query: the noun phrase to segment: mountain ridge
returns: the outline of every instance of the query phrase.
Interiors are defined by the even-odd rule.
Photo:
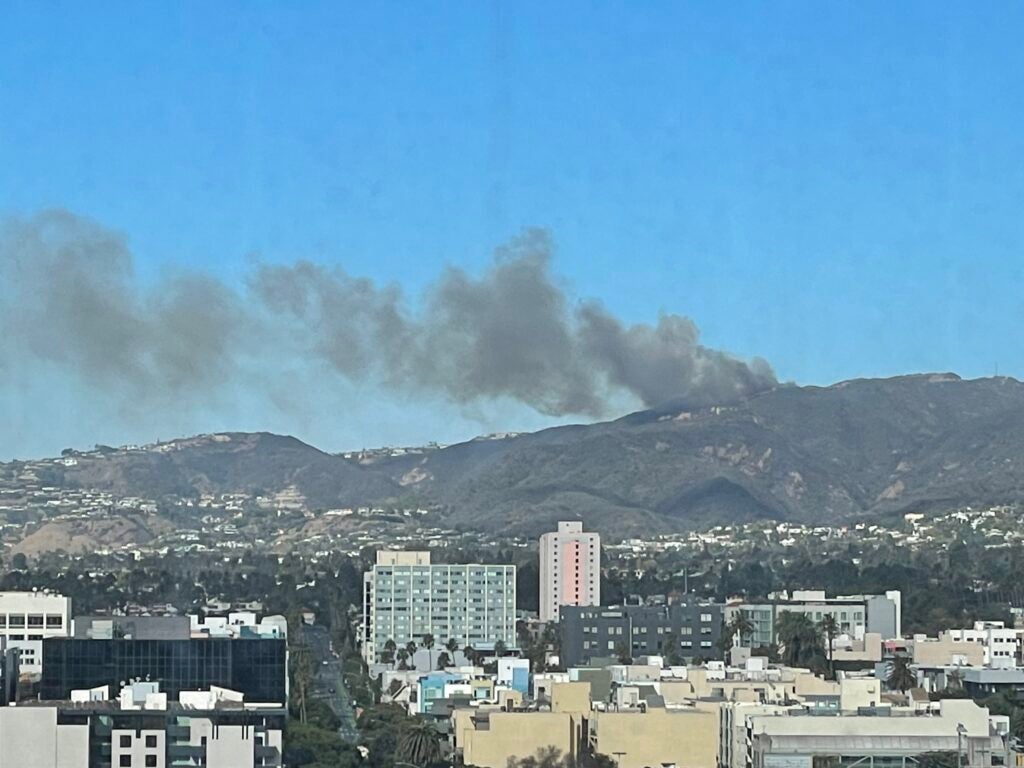
[[[359,505],[395,505],[410,497],[436,510],[441,521],[450,527],[534,534],[565,518],[580,518],[590,527],[620,535],[688,529],[715,524],[763,519],[832,524],[907,511],[1020,501],[1024,489],[1024,384],[1008,377],[966,380],[946,372],[877,379],[852,379],[824,387],[783,385],[728,405],[690,408],[678,403],[628,414],[610,421],[557,427],[496,439],[481,439],[363,462],[326,453],[295,438],[264,433],[224,433],[181,439],[146,450],[125,450],[95,457],[77,453],[74,466],[56,465],[54,482],[149,498],[165,494],[240,493],[289,494],[310,510]]]

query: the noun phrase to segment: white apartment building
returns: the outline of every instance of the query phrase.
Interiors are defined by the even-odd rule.
[[[600,534],[583,532],[582,522],[559,522],[557,531],[541,535],[539,550],[540,610],[539,617],[542,622],[559,622],[561,606],[601,606],[600,585],[601,578],[600,557]]]
[[[1001,668],[1016,667],[1021,656],[1021,637],[1024,631],[1006,627],[1003,621],[978,621],[969,629],[950,629],[944,634],[950,641],[972,643],[983,647],[983,666]]]
[[[420,647],[426,634],[433,636],[435,655],[452,639],[460,651],[468,645],[479,651],[492,650],[500,643],[510,650],[516,648],[516,567],[511,565],[467,564],[431,564],[429,552],[379,551],[372,570],[364,574],[364,595],[362,637],[362,653],[368,664],[380,661],[389,640],[401,649],[411,642]]]
[[[20,672],[35,675],[42,672],[42,642],[44,638],[69,636],[70,630],[71,599],[58,594],[45,592],[0,592],[0,637],[8,638],[8,647],[20,651]]]

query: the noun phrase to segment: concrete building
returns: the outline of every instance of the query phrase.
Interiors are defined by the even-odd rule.
[[[914,665],[925,668],[940,668],[954,666],[982,666],[985,661],[985,649],[982,644],[961,639],[954,639],[952,635],[944,632],[939,634],[938,638],[930,638],[924,635],[915,635],[907,647]]]
[[[431,564],[429,552],[402,552],[380,551],[372,570],[364,574],[364,594],[362,636],[362,653],[367,663],[378,662],[389,639],[400,649],[411,642],[421,645],[424,635],[431,634],[438,649],[453,638],[461,650],[468,644],[481,651],[493,650],[499,642],[509,649],[516,648],[516,566],[476,564],[461,565]]]
[[[784,592],[771,594],[766,602],[737,602],[726,604],[725,619],[729,623],[737,613],[743,613],[754,626],[753,634],[742,639],[742,644],[754,647],[773,645],[778,642],[776,628],[779,615],[784,612],[807,614],[816,624],[829,614],[834,618],[840,633],[862,641],[867,633],[878,633],[883,640],[901,637],[901,593],[897,590],[888,591],[883,595],[852,595],[827,598],[824,590],[796,590],[791,594]]]
[[[600,536],[596,533],[583,532],[582,522],[559,522],[557,531],[543,534],[540,539],[539,552],[539,592],[540,596],[539,615],[541,622],[559,622],[561,606],[601,606]]]
[[[42,641],[47,638],[68,636],[70,629],[71,599],[58,594],[45,592],[0,592],[0,636],[8,639],[8,647],[20,651],[20,670],[21,674],[38,675],[42,670]]]
[[[200,765],[210,768],[274,768],[282,765],[282,734],[286,714],[284,706],[250,705],[235,691],[213,688],[207,691],[183,692],[178,701],[171,703],[156,683],[135,683],[122,689],[116,700],[109,700],[107,688],[75,691],[71,700],[27,702],[15,707],[0,708],[0,768],[167,768],[171,766]]]
[[[987,768],[1002,761],[1008,748],[1005,738],[990,721],[989,711],[968,700],[947,699],[939,702],[938,710],[922,714],[912,710],[902,712],[886,708],[875,713],[820,717],[790,712],[785,715],[757,714],[746,717],[748,757],[743,768],[812,768],[816,765],[835,763],[840,766],[912,768],[921,754],[939,752],[962,752],[965,764],[975,768]]]
[[[1021,637],[1024,631],[1006,627],[1003,621],[978,621],[969,629],[950,629],[944,634],[953,642],[971,643],[980,646],[983,651],[983,664],[990,667],[1009,668],[1018,666],[1021,655]]]
[[[657,655],[668,656],[674,648],[682,659],[721,659],[720,641],[722,626],[722,605],[690,601],[658,606],[623,606],[599,608],[566,606],[561,610],[561,662],[568,667],[588,664],[596,658],[614,658],[624,653],[630,657]]]

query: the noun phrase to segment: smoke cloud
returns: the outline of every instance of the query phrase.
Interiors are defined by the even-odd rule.
[[[326,365],[348,380],[376,384],[394,391],[441,396],[459,405],[508,398],[548,415],[608,415],[610,400],[627,393],[647,407],[674,400],[695,404],[729,402],[774,386],[777,380],[764,360],[745,362],[700,344],[697,327],[686,317],[664,313],[655,325],[625,325],[596,302],[575,303],[551,274],[551,242],[542,230],[528,230],[497,250],[492,266],[479,278],[449,267],[418,300],[410,304],[397,286],[382,286],[334,268],[302,261],[289,265],[256,265],[243,287],[235,289],[202,274],[173,275],[152,287],[143,287],[133,271],[131,255],[121,235],[65,211],[49,211],[0,224],[0,313],[8,363],[29,364],[37,360],[58,364],[84,382],[120,393],[138,402],[210,403],[221,388],[245,376],[254,365],[265,371],[284,358]]]

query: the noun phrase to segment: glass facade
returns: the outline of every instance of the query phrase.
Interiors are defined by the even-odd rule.
[[[158,681],[170,699],[176,699],[181,691],[205,690],[213,684],[243,693],[247,702],[286,703],[286,641],[282,639],[230,639],[213,638],[178,640],[142,640],[116,639],[104,640],[54,638],[43,640],[43,667],[40,692],[44,700],[67,700],[74,689],[86,689],[106,685],[117,691],[126,682],[135,679]]]

